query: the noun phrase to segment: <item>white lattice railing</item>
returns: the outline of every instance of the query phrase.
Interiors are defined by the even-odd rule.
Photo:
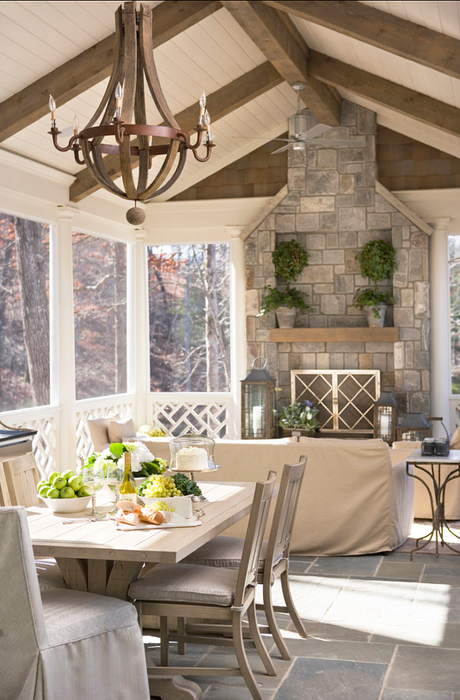
[[[191,431],[198,432],[214,438],[233,438],[233,416],[234,406],[231,394],[208,394],[204,393],[190,394],[168,394],[148,394],[147,399],[147,422],[160,426],[169,434],[178,436]],[[12,427],[28,427],[38,431],[32,442],[32,446],[39,469],[43,475],[60,468],[58,450],[60,430],[64,435],[66,426],[62,425],[62,415],[59,407],[42,407],[1,413],[0,418],[4,423]],[[135,395],[119,395],[77,402],[75,418],[76,442],[75,464],[77,465],[91,454],[93,447],[87,424],[87,418],[95,418],[118,414],[123,419],[134,417]],[[68,454],[69,460],[73,458]]]
[[[233,420],[233,398],[231,394],[225,393],[210,394],[206,393],[179,393],[175,394],[165,393],[155,393],[149,395],[147,400],[148,408],[147,413],[149,422],[162,428],[169,434],[177,436],[182,435],[191,431],[201,433],[213,438],[228,438],[233,437],[232,430]]]
[[[32,442],[33,449],[40,472],[44,475],[55,469],[57,454],[57,438],[59,431],[60,411],[58,407],[42,407],[1,413],[0,418],[7,425],[14,428],[25,427],[33,429],[38,431]]]
[[[77,401],[76,428],[76,444],[77,460],[86,459],[94,450],[86,419],[100,418],[112,415],[118,414],[121,419],[127,419],[133,417],[134,413],[135,395],[118,395],[83,401]]]

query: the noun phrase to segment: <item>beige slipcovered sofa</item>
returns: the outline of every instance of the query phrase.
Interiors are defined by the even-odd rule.
[[[414,480],[406,474],[405,461],[392,466],[388,445],[381,440],[356,440],[301,438],[301,442],[293,442],[289,439],[216,441],[214,457],[219,470],[198,475],[200,479],[227,481],[255,481],[265,479],[269,468],[277,471],[279,479],[284,463],[297,463],[304,453],[308,458],[293,534],[291,551],[295,554],[314,555],[354,555],[393,550],[407,540],[413,521],[413,504]],[[169,459],[168,439],[144,440],[155,456]],[[233,526],[226,534],[245,536],[246,521],[242,521]]]

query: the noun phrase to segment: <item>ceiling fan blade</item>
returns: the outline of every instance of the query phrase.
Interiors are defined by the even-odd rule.
[[[358,142],[354,141],[354,142],[342,140],[343,141],[337,140],[317,139],[313,139],[308,141],[308,145],[317,145],[323,147],[329,147],[327,146],[334,147],[359,147],[365,144],[362,142]]]
[[[291,142],[286,145],[270,153],[273,154],[271,155],[276,154],[285,151],[289,149],[293,143],[294,142]]]
[[[321,124],[317,124],[306,132],[300,135],[300,138],[305,139],[311,139],[324,133],[332,129],[333,127],[327,125]]]

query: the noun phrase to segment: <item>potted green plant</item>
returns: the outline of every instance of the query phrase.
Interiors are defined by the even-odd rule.
[[[378,282],[391,278],[397,268],[396,257],[396,251],[392,244],[380,239],[367,243],[356,257],[359,263],[362,277],[366,277],[373,283],[373,287],[358,289],[354,298],[353,305],[360,309],[364,309],[367,317],[368,325],[382,327],[384,322],[387,304],[394,301],[391,294],[378,288]]]
[[[262,301],[260,315],[264,315],[274,310],[276,314],[279,328],[293,328],[298,308],[307,310],[310,308],[307,302],[308,295],[300,290],[291,287],[291,283],[297,279],[308,264],[309,253],[294,240],[287,242],[281,242],[272,254],[272,259],[275,269],[275,275],[283,280],[285,287],[284,292],[268,285],[263,288],[267,293]]]
[[[283,407],[280,412],[279,423],[284,430],[289,432],[298,431],[309,434],[314,433],[319,424],[317,416],[318,410],[310,401],[306,400],[301,402],[297,401]]]

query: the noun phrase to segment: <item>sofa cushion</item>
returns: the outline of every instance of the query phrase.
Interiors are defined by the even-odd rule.
[[[119,443],[125,441],[125,439],[132,439],[136,437],[136,428],[133,419],[126,420],[112,420],[108,426],[108,437],[110,443]]]
[[[101,452],[109,446],[108,427],[111,422],[115,420],[119,420],[121,417],[118,414],[102,418],[88,419],[88,426],[95,451]]]

